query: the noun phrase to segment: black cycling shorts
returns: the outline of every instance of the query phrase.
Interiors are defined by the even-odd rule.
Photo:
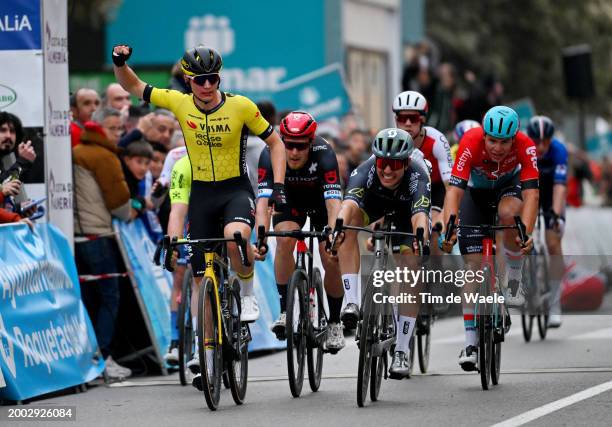
[[[476,189],[468,187],[465,192],[461,204],[459,214],[459,224],[472,225],[487,224],[494,225],[496,222],[498,204],[502,198],[509,197],[514,197],[522,200],[521,191],[521,186],[518,175],[516,178],[506,186],[498,190]],[[459,229],[458,236],[458,240],[461,254],[482,253],[482,240],[485,236],[482,230],[474,229],[473,230]]]
[[[255,223],[255,197],[248,177],[237,177],[218,182],[209,182],[193,181],[189,201],[189,210],[190,226],[189,233],[191,239],[222,238],[225,225],[234,222],[241,222],[249,225],[252,230]],[[205,272],[203,249],[212,250],[214,246],[205,247],[193,245],[190,259],[194,276],[201,277]]]
[[[315,231],[323,231],[323,229],[328,223],[327,210],[325,206],[320,206],[315,209],[307,209],[299,207],[292,207],[291,201],[289,201],[289,206],[285,211],[272,216],[272,221],[274,228],[278,223],[290,221],[295,222],[302,228],[305,224],[307,216],[310,218],[310,222]]]

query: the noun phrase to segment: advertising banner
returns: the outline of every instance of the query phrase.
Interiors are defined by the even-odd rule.
[[[343,81],[341,64],[337,63],[330,65],[283,83],[279,86],[272,96],[277,110],[299,110],[306,111],[312,114],[316,120],[321,121],[334,117],[340,117],[349,112],[351,105],[349,97]]]
[[[0,5],[0,50],[41,50],[41,45],[40,5],[39,1],[25,0],[3,0]]]
[[[119,241],[124,257],[124,261],[130,276],[142,313],[159,365],[163,366],[163,355],[167,350],[170,343],[170,297],[172,282],[171,275],[153,264],[153,257],[156,248],[139,218],[129,223],[114,220],[114,226],[119,235]]]
[[[104,363],[97,351],[96,337],[86,310],[81,300],[81,293],[74,259],[68,242],[58,229],[50,224],[39,224],[32,232],[26,224],[0,226],[0,329],[0,366],[5,385],[0,387],[0,399],[13,400],[22,400],[91,381],[103,371]]]
[[[43,0],[43,37],[44,91],[45,139],[44,143],[48,217],[49,221],[58,226],[69,240],[72,247],[73,229],[73,204],[72,161],[70,137],[70,118],[68,68],[67,4],[66,0]]]

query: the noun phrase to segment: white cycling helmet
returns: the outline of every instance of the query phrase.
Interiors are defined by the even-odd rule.
[[[396,96],[394,100],[392,109],[396,113],[403,111],[416,111],[425,116],[427,115],[428,111],[428,105],[427,101],[423,95],[418,92],[414,91],[405,91]]]

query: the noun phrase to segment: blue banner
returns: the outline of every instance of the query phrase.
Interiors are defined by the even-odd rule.
[[[0,4],[0,50],[41,50],[41,21],[40,0],[3,0]]]
[[[185,50],[199,44],[210,46],[218,50],[223,57],[222,88],[250,97],[275,91],[280,83],[321,67],[325,65],[325,6],[323,0],[311,0],[306,3],[267,0],[264,4],[245,0],[219,1],[185,0],[178,4],[161,0],[150,0],[144,8],[141,2],[124,1],[118,8],[107,28],[107,63],[111,64],[110,47],[119,44],[130,44],[134,49],[129,65],[170,65],[176,63],[182,56]]]
[[[150,329],[151,339],[156,350],[160,365],[163,364],[163,355],[168,349],[170,342],[170,297],[172,278],[170,274],[153,263],[153,256],[155,252],[156,246],[149,236],[144,225],[139,218],[129,223],[114,221],[115,229],[119,231],[120,240],[125,252],[125,261],[128,271],[132,273],[139,295],[139,299],[143,304],[146,312],[142,314]]]
[[[0,226],[0,342],[0,365],[5,384],[3,388],[0,380],[0,399],[21,400],[91,381],[103,371],[104,365],[102,358],[98,357],[96,337],[86,310],[81,300],[79,281],[73,255],[66,239],[56,227],[50,224],[37,224],[34,233],[25,224]]]
[[[334,117],[339,118],[348,113],[351,107],[349,97],[345,87],[340,64],[336,63],[314,71],[281,84],[278,89],[271,95],[277,110],[300,110],[310,112],[318,122]]]

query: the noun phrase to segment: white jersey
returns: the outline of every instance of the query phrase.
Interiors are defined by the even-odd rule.
[[[420,148],[426,160],[430,162],[432,166],[431,173],[431,183],[448,182],[450,178],[452,170],[452,158],[450,150],[450,146],[445,136],[441,132],[434,128],[426,126],[424,139]]]
[[[161,174],[158,180],[163,186],[169,186],[171,179],[171,174],[175,163],[187,154],[187,150],[185,146],[180,146],[169,151],[169,152],[165,160]]]

